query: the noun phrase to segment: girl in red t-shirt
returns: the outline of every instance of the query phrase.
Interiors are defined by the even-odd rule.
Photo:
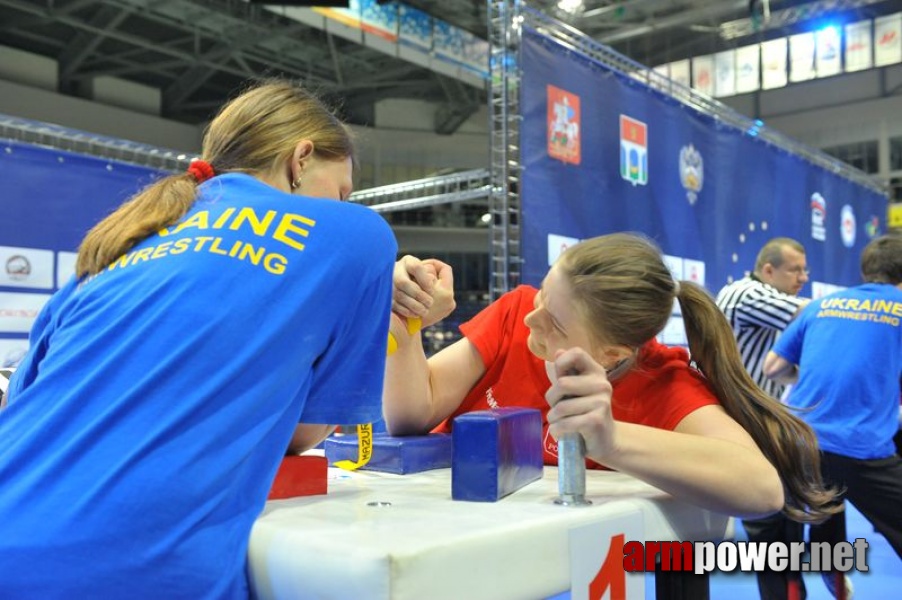
[[[822,485],[816,440],[809,427],[757,387],[744,369],[729,324],[705,289],[689,281],[674,281],[657,246],[635,234],[614,234],[586,240],[566,250],[548,273],[539,289],[521,285],[498,300],[460,328],[465,337],[426,359],[420,335],[407,335],[402,317],[421,317],[425,327],[447,316],[454,307],[452,270],[438,261],[405,257],[396,266],[392,330],[400,345],[387,362],[384,408],[387,430],[394,435],[423,434],[435,428],[446,429],[451,418],[464,412],[502,406],[525,406],[542,409],[545,419],[545,459],[556,464],[556,438],[567,433],[580,433],[586,441],[587,456],[600,464],[632,475],[670,493],[709,509],[750,519],[782,510],[790,518],[806,521],[819,520],[840,509],[831,503],[836,494]],[[663,346],[655,341],[671,315],[674,299],[680,302],[694,367],[684,349]]]

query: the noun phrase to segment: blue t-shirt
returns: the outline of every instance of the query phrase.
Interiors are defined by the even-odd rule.
[[[379,419],[396,242],[384,218],[363,206],[285,194],[244,174],[228,174],[201,184],[197,202],[179,223],[148,238],[92,279],[70,282],[51,299],[33,326],[30,350],[12,379],[8,405],[0,414],[0,598],[148,598],[159,599],[246,598],[245,561],[250,528],[263,507],[271,482],[297,423],[361,423]]]
[[[896,451],[892,439],[898,428],[900,377],[902,373],[902,291],[889,284],[865,284],[826,296],[809,304],[778,340],[773,349],[776,354],[799,366],[799,380],[791,390],[788,405],[805,409],[796,414],[813,427],[823,450],[858,459],[875,459],[889,457]]]

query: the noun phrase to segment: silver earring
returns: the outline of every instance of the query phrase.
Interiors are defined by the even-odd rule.
[[[302,178],[300,174],[295,180],[290,183],[291,190],[295,190],[299,188],[301,184]]]

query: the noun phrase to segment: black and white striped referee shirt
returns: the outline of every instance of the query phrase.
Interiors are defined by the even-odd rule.
[[[9,368],[0,368],[0,408],[3,408],[6,404],[6,397],[9,381],[16,368],[13,367]]]
[[[783,393],[784,386],[766,378],[763,374],[763,365],[767,354],[774,344],[778,336],[789,324],[799,308],[806,303],[806,299],[784,293],[752,276],[748,276],[722,288],[716,298],[717,305],[726,316],[733,329],[744,365],[753,379],[766,393],[779,400]]]

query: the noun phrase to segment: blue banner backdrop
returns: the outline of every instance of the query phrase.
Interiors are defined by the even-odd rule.
[[[638,231],[650,236],[662,247],[676,276],[701,282],[714,294],[724,285],[751,270],[760,247],[773,236],[794,237],[806,247],[811,280],[801,294],[818,297],[837,287],[859,284],[859,253],[871,238],[886,231],[887,197],[756,138],[755,128],[742,132],[671,98],[626,75],[615,72],[532,31],[524,30],[521,54],[522,81],[521,96],[522,227],[523,283],[538,285],[561,249],[577,240],[617,231]]]
[[[89,229],[133,194],[164,173],[158,170],[41,147],[4,140],[0,144],[0,283],[0,366],[14,364],[27,345],[27,335],[31,324],[46,299],[74,273],[75,251]]]

